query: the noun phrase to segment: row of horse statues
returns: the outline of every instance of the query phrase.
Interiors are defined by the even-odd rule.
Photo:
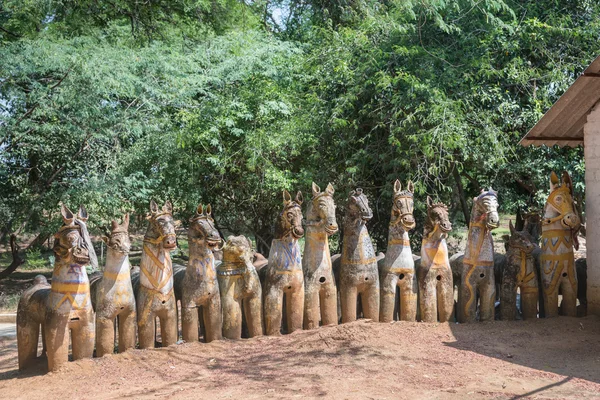
[[[449,257],[446,239],[452,229],[446,205],[428,200],[420,257],[412,255],[408,233],[416,226],[413,214],[414,190],[411,181],[403,191],[398,179],[394,184],[388,243],[385,255],[375,253],[367,228],[372,211],[361,188],[349,193],[343,225],[342,254],[331,256],[328,237],[338,232],[332,184],[323,191],[314,183],[304,219],[302,211],[303,199],[300,191],[293,200],[287,191],[283,191],[283,209],[276,221],[275,233],[266,265],[257,265],[251,241],[243,236],[230,236],[225,243],[215,227],[210,206],[199,206],[190,220],[188,230],[189,260],[186,267],[173,265],[170,254],[177,246],[171,203],[167,201],[162,208],[151,200],[139,271],[133,273],[128,259],[131,245],[128,229],[129,215],[120,223],[113,221],[110,235],[103,238],[107,245],[106,263],[102,272],[88,276],[86,266],[97,261],[86,225],[88,214],[82,206],[75,215],[64,204],[61,208],[63,224],[55,236],[54,251],[57,256],[50,285],[42,275],[36,277],[33,286],[25,291],[18,305],[17,328],[19,369],[26,368],[37,356],[40,327],[49,370],[54,371],[68,360],[70,335],[73,360],[100,355],[113,354],[117,331],[119,352],[136,347],[136,331],[140,349],[154,348],[158,317],[163,347],[175,344],[179,339],[177,302],[180,301],[182,337],[185,342],[198,341],[202,332],[206,343],[223,338],[236,339],[266,334],[271,335],[338,324],[356,320],[358,314],[375,321],[390,322],[396,318],[404,321],[444,322],[454,319],[454,287],[458,286],[457,322],[494,320],[497,285],[500,289],[501,318],[515,319],[517,293],[519,289],[523,318],[536,318],[538,309],[538,273],[546,316],[557,316],[559,311],[559,290],[562,295],[561,311],[566,315],[576,315],[577,285],[573,251],[580,222],[573,204],[572,183],[566,171],[560,180],[553,172],[550,181],[551,191],[546,204],[542,221],[541,250],[528,230],[517,231],[510,223],[511,232],[499,286],[494,273],[495,257],[491,231],[500,225],[497,193],[490,188],[474,198],[465,253]],[[539,254],[539,272],[535,269],[536,249]],[[298,242],[303,236],[306,240],[302,253]]]

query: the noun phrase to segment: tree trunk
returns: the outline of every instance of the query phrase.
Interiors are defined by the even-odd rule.
[[[470,215],[467,204],[465,196],[461,178],[456,164],[454,166],[452,173],[456,183],[460,202],[461,204],[462,211],[464,215],[466,225],[469,226],[470,219]]]
[[[19,247],[16,241],[16,236],[13,234],[10,239],[10,243],[13,260],[11,264],[5,269],[0,273],[0,280],[1,280],[9,276],[13,272],[22,264],[24,263],[24,260],[20,257],[19,252]]]

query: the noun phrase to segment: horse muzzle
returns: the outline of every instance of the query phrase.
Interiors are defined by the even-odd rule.
[[[444,233],[446,233],[446,234],[452,230],[452,225],[449,221],[445,221],[439,223],[440,230]]]
[[[169,235],[163,239],[163,248],[171,250],[176,248],[177,246],[176,239],[175,235]]]
[[[337,224],[333,225],[329,224],[331,225],[326,225],[324,228],[325,232],[329,235],[333,235],[333,234],[337,233],[338,229],[339,229]]]
[[[578,216],[579,215],[573,214],[575,213],[570,213],[565,215],[561,221],[562,225],[566,228],[573,229],[571,230],[576,230],[580,228],[581,224],[581,222]]]
[[[78,264],[82,265],[89,264],[91,260],[89,255],[89,251],[85,248],[75,247],[73,250],[73,255],[74,261]]]
[[[411,215],[407,215],[403,217],[402,216],[401,222],[405,230],[411,230],[415,228],[416,227],[416,223],[414,217]]]
[[[497,212],[492,212],[487,215],[486,222],[488,229],[494,229],[499,227],[500,223],[500,221],[499,216]]]
[[[304,229],[301,227],[297,227],[295,226],[291,228],[291,233],[294,238],[298,239],[304,236]]]

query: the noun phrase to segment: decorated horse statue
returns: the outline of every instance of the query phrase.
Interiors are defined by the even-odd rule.
[[[181,320],[183,341],[194,342],[199,340],[199,318],[202,318],[202,325],[205,329],[204,341],[209,342],[222,339],[222,322],[221,303],[214,256],[213,252],[223,241],[214,225],[214,221],[211,215],[211,204],[205,208],[201,205],[198,206],[195,214],[190,220],[190,225],[188,231],[189,259],[186,270],[177,271],[174,279],[176,296],[181,302],[182,322]],[[198,315],[201,310],[202,316]]]
[[[500,318],[503,320],[514,320],[516,317],[516,301],[517,289],[520,289],[521,308],[524,319],[533,319],[537,317],[538,289],[538,281],[535,266],[534,251],[537,247],[532,237],[525,229],[521,231],[517,231],[510,220],[509,222],[510,236],[507,243],[506,262],[503,272],[500,294]]]
[[[576,306],[577,298],[577,277],[575,269],[573,248],[578,249],[577,235],[580,225],[580,219],[574,209],[573,192],[573,185],[569,174],[565,171],[562,176],[562,183],[554,172],[551,173],[550,182],[551,191],[546,202],[542,221],[541,274],[543,290],[544,306],[546,317],[553,317],[558,315],[558,293],[560,288],[563,297],[561,308],[562,314],[569,316],[577,316]]]
[[[279,216],[275,228],[275,238],[272,240],[266,274],[265,285],[264,313],[265,319],[265,329],[267,335],[276,335],[280,333],[282,317],[284,295],[286,302],[287,332],[291,332],[302,329],[304,306],[304,278],[302,270],[302,259],[298,240],[305,234],[301,224],[303,218],[301,208],[303,201],[301,192],[297,193],[294,201],[288,192],[284,190],[283,195],[283,210]]]
[[[56,259],[52,276],[52,284],[49,286],[44,276],[37,276],[34,281],[34,286],[24,292],[18,305],[17,322],[17,333],[19,368],[24,369],[36,358],[40,325],[42,326],[44,345],[47,353],[48,371],[56,371],[68,361],[70,333],[73,360],[93,357],[94,346],[94,322],[89,283],[86,266],[91,265],[93,269],[97,269],[97,260],[86,225],[88,217],[86,210],[81,206],[75,216],[66,206],[61,205],[63,224],[56,235],[53,249]]]
[[[427,200],[427,215],[425,223],[421,251],[421,259],[417,271],[417,275],[420,297],[419,303],[420,313],[420,320],[424,322],[446,322],[451,320],[454,306],[453,281],[452,272],[449,261],[446,239],[452,228],[449,218],[447,205],[440,203],[433,203],[428,195]]]
[[[312,198],[308,205],[306,216],[306,238],[302,265],[304,273],[305,288],[304,329],[313,329],[319,327],[319,320],[322,325],[334,325],[338,323],[336,283],[332,269],[331,257],[329,248],[328,237],[336,233],[338,228],[335,216],[335,206],[333,198],[334,189],[330,182],[323,193],[313,181],[312,186]]]
[[[409,241],[408,231],[414,229],[416,225],[413,213],[414,200],[413,195],[414,188],[413,183],[409,181],[406,190],[402,190],[400,181],[396,180],[394,184],[394,190],[387,250],[384,258],[379,261],[381,288],[380,322],[391,322],[394,318],[394,311],[396,304],[396,289],[399,288],[400,303],[399,308],[399,319],[406,321],[416,321],[417,313],[417,277],[414,266],[415,265]]]
[[[464,268],[461,274],[461,283],[459,289],[458,316],[458,322],[472,322],[476,320],[477,297],[480,301],[480,321],[494,321],[496,291],[494,269],[494,252],[491,231],[499,226],[498,203],[497,193],[490,188],[488,191],[483,190],[479,196],[475,197],[470,219],[467,243],[463,261]]]
[[[262,307],[262,290],[258,274],[253,264],[253,253],[251,240],[243,236],[229,236],[223,248],[223,259],[217,270],[217,275],[221,299],[223,318],[223,337],[230,339],[240,339],[242,335],[242,319],[244,314],[247,325],[249,337],[259,336],[263,334]]]
[[[379,276],[376,255],[366,225],[373,215],[372,211],[369,206],[367,198],[360,187],[350,192],[344,220],[344,231],[340,267],[340,294],[342,319],[343,323],[355,321],[357,317],[357,300],[360,295],[364,317],[379,322],[380,295]]]
[[[116,221],[112,221],[110,237],[102,237],[107,246],[107,254],[106,263],[103,273],[91,277],[90,282],[92,301],[96,315],[96,355],[100,357],[113,353],[115,342],[115,319],[118,318],[118,344],[119,352],[134,348],[136,344],[136,304],[130,274],[129,252],[131,245],[128,231],[129,221],[129,214],[125,214],[123,224],[119,225]]]
[[[160,328],[162,340],[162,346],[165,347],[176,343],[178,336],[176,301],[173,289],[173,270],[170,252],[176,248],[176,238],[174,221],[172,215],[172,205],[168,200],[161,210],[155,202],[151,200],[150,207],[151,214],[147,217],[149,224],[143,242],[143,250],[140,263],[139,286],[136,295],[139,342],[141,349],[153,348],[155,343],[155,321],[157,316],[160,321]]]

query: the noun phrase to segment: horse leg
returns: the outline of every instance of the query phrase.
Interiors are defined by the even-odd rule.
[[[282,281],[280,281],[273,283],[267,281],[266,286],[266,293],[264,305],[265,331],[266,335],[279,335],[281,330],[283,299]]]
[[[87,314],[78,321],[76,321],[75,325],[71,331],[72,353],[74,362],[76,360],[93,357],[95,333],[93,315],[91,309]],[[113,346],[110,353],[112,353],[114,346],[114,324],[113,326]]]
[[[330,284],[323,285],[322,289],[319,293],[319,298],[321,306],[322,324],[323,326],[330,325],[338,325],[337,298],[337,294],[336,285],[332,282],[328,283]],[[354,306],[356,303],[356,296],[354,300]],[[354,307],[354,311],[356,314],[355,305]]]
[[[356,307],[358,291],[356,286],[348,282],[347,283],[348,277],[343,277],[341,281],[340,294],[341,299],[342,317],[342,323],[345,323],[355,321],[357,317],[357,307]]]
[[[382,275],[381,279],[380,304],[380,322],[393,322],[396,291],[398,280],[398,276],[394,273],[387,273]]]
[[[38,342],[39,338],[40,324],[34,321],[24,312],[17,313],[17,334],[18,356],[18,360],[19,370],[22,370],[26,368],[36,359],[37,355]]]
[[[308,330],[317,328],[319,326],[320,314],[320,304],[319,287],[315,283],[309,282],[307,279],[305,284],[304,311],[304,329]]]
[[[203,319],[206,330],[205,339],[206,343],[216,340],[222,340],[222,322],[221,301],[218,294],[214,294],[203,307]]]
[[[291,333],[297,330],[302,330],[302,323],[304,303],[304,287],[302,282],[297,284],[295,288],[287,292],[286,296],[286,312],[288,333]]]
[[[364,318],[370,319],[375,322],[379,322],[380,300],[380,289],[378,273],[377,271],[369,278],[373,280],[367,287],[360,295],[363,311]]]
[[[263,329],[262,306],[261,291],[258,292],[249,297],[246,297],[243,301],[244,313],[246,317],[249,335],[250,338],[263,335]],[[279,320],[281,326],[281,316]]]
[[[461,275],[461,282],[459,290],[458,309],[458,322],[463,323],[474,322],[476,319],[476,307],[477,305],[475,281],[476,270],[475,266],[464,266],[466,267]]]
[[[537,287],[521,287],[521,305],[523,315],[523,319],[536,319],[538,311],[537,307],[538,299],[538,292]]]
[[[551,287],[554,276],[557,272],[557,268],[553,268],[551,273],[547,274],[545,272],[542,276],[543,288],[544,305],[545,315],[546,318],[554,317],[558,316],[558,285],[554,285],[554,287]],[[544,271],[546,267],[545,263],[541,264],[542,271]]]
[[[437,298],[437,306],[439,318],[439,322],[447,322],[452,319],[454,308],[454,289],[452,281],[452,273],[450,269],[438,271],[435,277],[435,282],[437,282],[436,292]]]
[[[502,282],[500,293],[500,319],[506,321],[511,321],[516,319],[516,302],[517,288],[516,277],[510,267],[505,267],[503,271]]]
[[[561,304],[561,314],[566,316],[577,317],[577,284],[575,280],[575,285],[572,286],[570,281],[568,277],[562,277],[561,282],[562,301]],[[576,280],[575,272],[573,269],[573,273]]]
[[[140,287],[136,301],[139,344],[140,349],[147,349],[154,348],[155,344],[155,314],[152,310],[153,302],[153,296],[144,289]]]
[[[56,371],[64,364],[68,362],[69,344],[69,338],[68,315],[59,315],[49,312],[44,326],[47,345],[48,370],[51,372]]]
[[[480,290],[480,321],[493,321],[495,316],[495,310],[496,288],[493,267],[491,268],[482,269],[485,276],[482,279],[479,284]],[[515,308],[516,301],[511,305]]]
[[[400,320],[405,321],[416,321],[417,315],[417,307],[418,297],[417,299],[418,287],[417,274],[413,272],[411,273],[406,273],[402,280],[399,281],[401,289],[400,292]]]
[[[437,313],[438,315],[436,296],[436,288],[434,276],[435,276],[434,271],[428,270],[429,271],[419,274],[419,280],[420,294],[421,294],[419,302],[420,314],[420,320],[423,322],[437,322]]]
[[[114,334],[114,318],[110,318],[110,316],[101,316],[97,314],[96,319],[96,357],[102,357],[108,354],[112,354],[114,350],[115,337]],[[121,335],[119,335],[119,341],[122,341]]]
[[[177,343],[178,339],[178,330],[177,309],[175,295],[171,292],[170,299],[166,301],[165,307],[159,316],[161,327],[162,347],[167,347]],[[194,309],[195,313],[197,314],[197,309]],[[197,327],[195,332],[198,332]],[[197,316],[196,318],[196,324],[197,322]]]
[[[135,348],[136,340],[136,332],[135,328],[136,324],[136,315],[135,308],[132,303],[127,310],[123,310],[118,317],[118,328],[119,334],[118,345],[119,353],[125,352],[126,350]]]

